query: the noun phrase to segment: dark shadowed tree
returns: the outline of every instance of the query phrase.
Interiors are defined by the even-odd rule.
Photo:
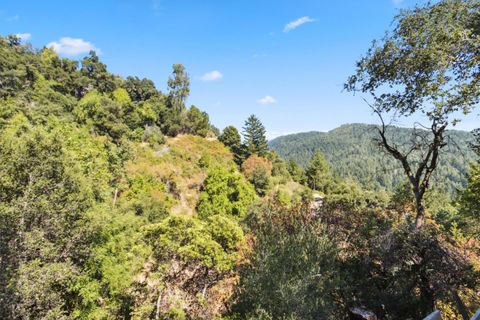
[[[235,161],[237,164],[241,164],[244,159],[242,147],[241,142],[241,137],[237,129],[233,126],[228,126],[224,128],[222,134],[218,138],[220,142],[222,142],[225,146],[229,148],[234,155]]]
[[[86,77],[90,79],[93,83],[91,83],[98,91],[103,92],[112,92],[116,87],[113,75],[107,71],[107,66],[101,62],[98,56],[94,51],[90,51],[89,56],[83,58],[81,65],[81,74]],[[90,88],[86,88],[87,90]]]
[[[158,93],[152,80],[144,78],[145,79],[140,79],[137,77],[128,76],[123,86],[127,91],[132,101],[137,102],[144,101],[149,99],[154,96]]]
[[[233,149],[234,148],[239,148],[241,144],[241,138],[239,133],[237,129],[233,126],[229,126],[225,127],[222,133],[219,137],[219,141],[229,148]]]

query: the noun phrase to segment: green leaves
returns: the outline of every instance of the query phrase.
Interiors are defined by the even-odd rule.
[[[168,97],[169,106],[178,113],[182,113],[185,109],[185,101],[188,96],[190,92],[190,82],[189,77],[185,70],[185,67],[181,64],[173,64],[173,75],[169,78],[168,83],[169,90]]]
[[[205,218],[219,214],[234,216],[240,219],[246,216],[249,206],[255,201],[255,194],[253,188],[247,183],[242,175],[236,172],[227,169],[219,166],[211,169],[207,177],[204,182],[204,185],[199,197],[197,208],[200,217]]]
[[[464,219],[463,224],[466,230],[475,235],[479,236],[479,229],[478,222],[480,218],[480,205],[479,207],[480,199],[480,163],[471,166],[468,178],[468,184],[466,189],[461,196],[461,213]]]
[[[306,180],[309,187],[314,190],[318,190],[324,192],[324,193],[328,192],[329,186],[333,181],[333,177],[330,171],[330,167],[321,152],[317,151],[312,157],[308,166],[305,171]]]
[[[244,143],[246,151],[248,156],[254,154],[261,156],[266,156],[268,149],[268,145],[267,140],[265,135],[266,131],[265,128],[261,122],[256,116],[252,114],[246,121],[243,129]]]
[[[192,134],[204,137],[210,132],[210,125],[208,113],[200,111],[196,106],[191,106],[186,114],[185,121],[185,133]]]
[[[243,318],[257,319],[263,313],[271,315],[271,319],[341,319],[337,307],[333,300],[335,290],[339,288],[337,281],[337,250],[333,241],[328,238],[324,228],[318,220],[305,221],[308,211],[287,210],[268,207],[256,214],[252,228],[256,235],[255,248],[250,259],[250,264],[246,265],[242,272],[233,311],[238,313]]]
[[[364,57],[358,62],[356,74],[350,77],[345,85],[346,90],[366,92],[371,94],[379,111],[396,111],[407,116],[418,111],[445,123],[454,111],[469,113],[480,99],[478,66],[480,62],[478,51],[480,40],[478,36],[478,27],[475,23],[479,10],[478,1],[460,0],[445,0],[437,3],[402,11],[395,19],[395,28],[381,43],[373,45]]]
[[[160,261],[167,262],[173,260],[177,257],[184,263],[189,265],[199,263],[209,268],[214,268],[220,271],[224,270],[228,270],[232,268],[237,258],[237,253],[235,248],[243,238],[243,233],[241,229],[235,221],[228,217],[216,216],[215,221],[212,216],[207,222],[194,218],[179,216],[170,216],[160,223],[145,228],[145,233],[150,242],[155,249],[156,256]]]
[[[16,308],[18,316],[29,318],[61,318],[72,312],[67,297],[70,293],[70,288],[91,251],[90,242],[95,233],[90,227],[87,213],[94,205],[96,201],[101,201],[105,195],[110,177],[103,144],[73,126],[60,127],[58,122],[53,119],[48,124],[47,129],[31,125],[23,116],[15,116],[1,133],[0,166],[1,177],[0,182],[0,223],[1,232],[0,249],[5,263],[0,266],[1,299]],[[78,139],[83,141],[82,149],[78,151]],[[97,171],[91,172],[93,165]]]

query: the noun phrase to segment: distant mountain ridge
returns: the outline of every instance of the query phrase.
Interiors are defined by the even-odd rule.
[[[384,188],[393,191],[405,178],[403,170],[397,160],[386,154],[374,143],[373,139],[378,136],[376,125],[360,124],[346,124],[327,132],[318,132],[314,131],[287,135],[275,138],[269,142],[269,146],[285,159],[292,159],[305,167],[316,150],[320,150],[331,165],[333,172],[338,176],[356,181],[367,188],[374,189]],[[469,147],[469,143],[474,140],[472,133],[465,131],[451,130],[447,132],[448,144],[441,153],[440,163],[432,183],[439,182],[445,192],[454,195],[465,186],[468,167],[469,162],[475,160],[475,155]],[[391,126],[388,134],[399,143],[408,141],[413,129],[396,127]]]

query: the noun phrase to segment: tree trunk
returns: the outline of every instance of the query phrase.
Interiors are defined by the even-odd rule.
[[[454,291],[453,294],[453,298],[457,306],[457,309],[461,315],[463,319],[464,320],[469,320],[468,312],[466,307],[456,291]]]
[[[156,303],[156,307],[155,320],[159,320],[160,318],[160,312],[162,296],[162,291],[159,291],[158,297]]]
[[[114,197],[112,203],[112,209],[116,208],[115,207],[116,202],[118,197],[118,188],[116,188],[114,192]]]
[[[416,212],[415,225],[415,229],[419,229],[423,226],[424,222],[425,214],[425,208],[423,204],[423,194],[418,186],[419,185],[414,185],[413,190],[415,198]]]
[[[417,201],[416,199],[416,212],[415,225],[415,229],[419,229],[423,226],[424,222],[425,214],[425,209],[422,202],[422,199],[418,199]]]

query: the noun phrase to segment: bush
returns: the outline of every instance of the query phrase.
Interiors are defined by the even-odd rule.
[[[268,159],[254,155],[252,155],[243,162],[242,167],[242,171],[249,182],[251,182],[255,188],[256,192],[261,196],[264,196],[268,190],[270,186],[270,180],[272,172],[272,163]]]
[[[234,216],[238,218],[243,218],[247,213],[249,206],[255,201],[255,194],[253,188],[247,183],[242,175],[223,167],[219,166],[211,169],[204,183],[197,206],[198,213],[203,219],[213,215],[220,214]]]
[[[338,262],[336,244],[327,237],[325,230],[320,223],[309,219],[309,210],[301,207],[292,210],[288,210],[268,207],[262,210],[250,225],[255,234],[255,241],[253,254],[250,258],[251,263],[242,270],[238,289],[236,293],[237,302],[232,309],[242,318],[261,319],[339,319],[339,310],[336,306],[334,299],[334,294],[339,285],[337,266]]]
[[[165,143],[165,138],[161,131],[159,127],[155,126],[147,126],[144,131],[143,141],[148,143],[153,147],[155,147],[161,145]]]

